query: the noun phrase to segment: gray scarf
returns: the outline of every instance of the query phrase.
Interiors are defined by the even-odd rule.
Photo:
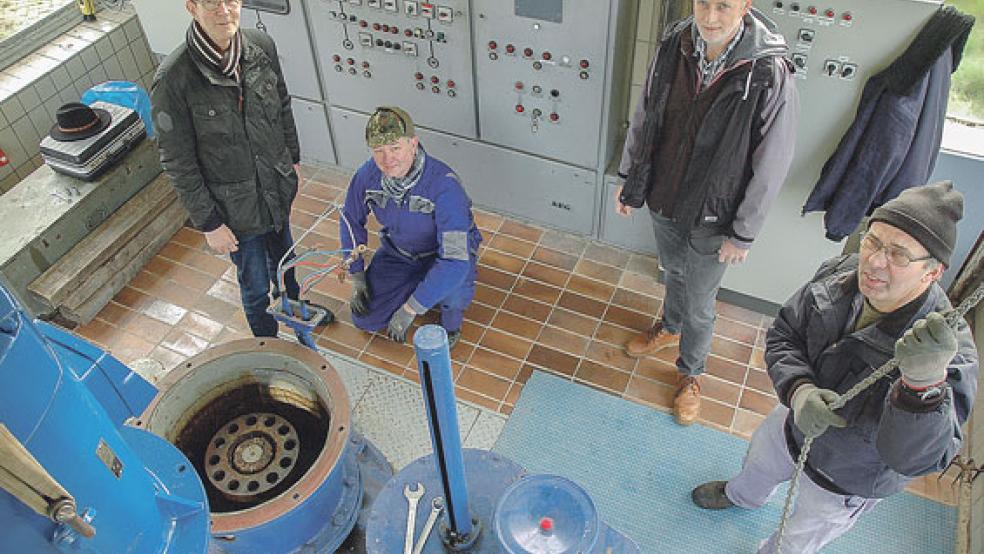
[[[426,156],[422,147],[418,144],[413,163],[406,176],[400,177],[389,177],[383,174],[381,178],[381,186],[386,198],[391,198],[398,206],[402,205],[406,194],[420,179]]]

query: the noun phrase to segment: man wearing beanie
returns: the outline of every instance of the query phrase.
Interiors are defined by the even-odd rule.
[[[380,243],[367,269],[361,258],[350,266],[353,291],[350,304],[353,324],[366,331],[384,331],[396,342],[404,342],[413,319],[435,306],[441,306],[440,322],[448,333],[449,347],[459,339],[464,312],[474,296],[478,247],[482,239],[473,219],[471,203],[455,173],[444,163],[426,154],[417,137],[409,114],[397,107],[379,107],[368,120],[365,135],[372,157],[357,170],[349,185],[340,223],[340,236],[343,249],[352,249],[367,244],[368,234],[365,226],[370,211],[381,226]]]
[[[963,198],[948,181],[910,189],[874,211],[858,253],[825,261],[813,279],[787,300],[767,335],[765,359],[780,402],[753,435],[741,472],[729,481],[713,481],[694,488],[691,499],[705,509],[757,508],[766,503],[779,484],[790,479],[806,436],[814,437],[792,516],[786,525],[782,547],[784,552],[813,553],[848,530],[881,499],[901,491],[912,478],[946,468],[962,446],[961,424],[965,423],[974,401],[979,361],[969,328],[962,320],[954,332],[940,315],[952,307],[938,281],[949,262],[963,210]],[[828,405],[894,356],[899,369],[873,384],[835,412]],[[760,544],[759,553],[773,553],[777,549],[775,533]]]

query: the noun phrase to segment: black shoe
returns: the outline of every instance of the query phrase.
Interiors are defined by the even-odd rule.
[[[448,345],[449,350],[454,347],[460,338],[461,332],[459,331],[452,331],[448,332],[447,331]]]
[[[693,503],[702,508],[717,510],[725,509],[733,507],[734,503],[727,497],[725,491],[726,481],[713,481],[697,486],[692,492],[691,496]]]

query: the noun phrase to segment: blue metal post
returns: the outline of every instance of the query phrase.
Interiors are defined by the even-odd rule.
[[[449,529],[449,540],[452,546],[465,547],[477,538],[479,530],[473,523],[469,510],[462,451],[447,334],[441,326],[428,324],[417,330],[414,339],[418,367],[434,452],[445,496]]]

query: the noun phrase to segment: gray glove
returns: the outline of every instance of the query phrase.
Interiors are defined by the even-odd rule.
[[[371,294],[366,278],[365,272],[351,274],[352,288],[352,293],[350,301],[350,306],[352,313],[359,315],[366,315],[369,310],[369,305]]]
[[[808,437],[817,437],[824,433],[829,426],[841,428],[846,427],[847,421],[836,413],[828,406],[839,398],[839,394],[829,389],[821,389],[811,384],[803,384],[798,387],[794,393],[790,403],[793,411],[795,425]]]
[[[415,318],[416,314],[407,310],[403,305],[395,311],[388,324],[387,331],[389,338],[398,343],[404,343],[406,340],[408,329]]]
[[[895,354],[904,383],[913,389],[923,389],[946,381],[948,367],[958,348],[956,334],[947,324],[943,315],[933,312],[924,319],[918,321],[895,344]]]

